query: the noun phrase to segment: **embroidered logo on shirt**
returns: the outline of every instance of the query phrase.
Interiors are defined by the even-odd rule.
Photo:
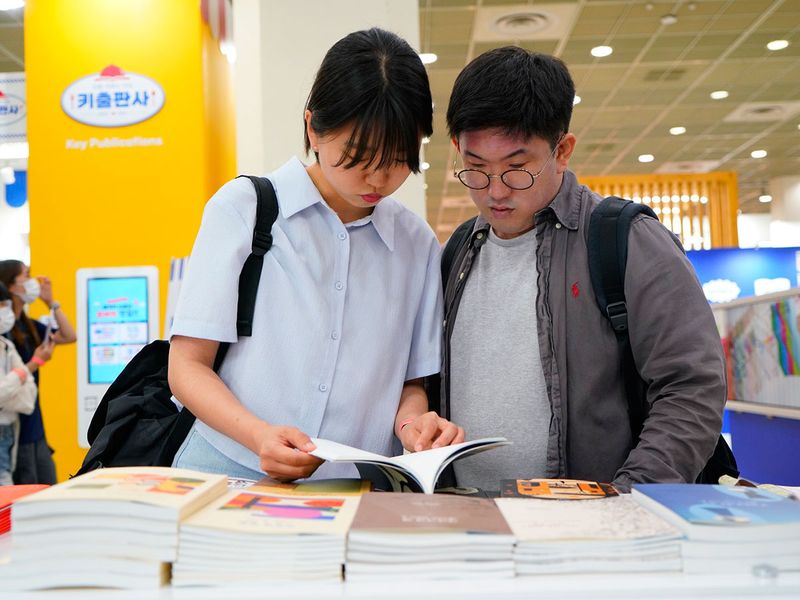
[[[571,289],[572,296],[577,299],[580,293],[579,286],[577,282],[576,282],[572,284]]]

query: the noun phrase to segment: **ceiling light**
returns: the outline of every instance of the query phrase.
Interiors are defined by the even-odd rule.
[[[677,127],[672,127],[669,129],[669,133],[676,136],[679,135],[686,133],[686,128],[682,126],[675,126]]]
[[[598,46],[593,48],[592,48],[590,52],[592,56],[600,58],[610,56],[613,52],[613,48],[609,46]]]
[[[774,40],[769,42],[766,46],[768,50],[773,51],[778,51],[786,48],[789,46],[789,42],[786,40],[780,39],[778,40]]]
[[[573,101],[573,105],[576,105],[581,103],[582,99],[579,95],[575,95]]]
[[[718,100],[727,98],[730,94],[725,90],[718,90],[710,93],[710,95],[711,99]]]
[[[8,143],[0,143],[0,159],[11,160],[28,158],[29,154],[28,142],[10,142]]]
[[[423,161],[420,165],[420,169],[423,171],[427,170],[430,168],[430,164],[427,162]]]
[[[678,22],[678,17],[674,14],[669,13],[664,15],[660,18],[661,25],[667,26],[672,25]]]
[[[0,0],[0,11],[7,11],[16,9],[23,8],[25,4],[25,0]]]
[[[759,195],[758,199],[760,203],[768,203],[772,201],[772,196],[768,194],[763,194]]]
[[[752,158],[757,159],[763,158],[767,156],[767,151],[762,149],[758,149],[751,152],[751,156]]]
[[[432,64],[438,60],[438,56],[434,53],[420,53],[419,56],[423,64]]]
[[[648,163],[653,162],[655,158],[654,155],[650,154],[643,154],[638,156],[638,161],[642,163]]]

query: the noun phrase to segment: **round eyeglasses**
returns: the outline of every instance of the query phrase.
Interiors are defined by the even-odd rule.
[[[488,174],[482,170],[474,169],[463,169],[456,172],[456,161],[453,166],[454,174],[462,184],[471,189],[479,190],[488,188],[492,178],[498,178],[508,187],[514,190],[524,190],[533,186],[536,180],[542,173],[549,163],[555,154],[563,138],[562,136],[558,141],[540,170],[535,174],[525,169],[509,169],[498,175]]]

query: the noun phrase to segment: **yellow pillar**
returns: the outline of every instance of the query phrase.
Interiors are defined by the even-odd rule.
[[[25,45],[28,111],[31,272],[50,276],[58,299],[72,322],[76,322],[75,273],[81,267],[156,265],[160,270],[161,314],[164,314],[170,257],[189,254],[205,201],[216,188],[235,174],[235,146],[230,69],[202,20],[198,0],[28,0],[25,11]],[[76,81],[113,65],[127,73],[143,75],[159,85],[164,97],[163,107],[154,115],[138,123],[112,127],[91,126],[69,117],[62,108],[62,94]],[[77,396],[75,345],[57,348],[53,361],[43,368],[40,395],[47,437],[53,447],[60,481],[78,469],[85,451],[77,445]]]

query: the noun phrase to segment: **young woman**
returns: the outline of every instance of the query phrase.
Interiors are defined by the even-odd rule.
[[[397,453],[396,439],[411,451],[463,441],[464,431],[428,410],[422,377],[439,371],[442,309],[438,243],[428,224],[389,196],[418,168],[421,139],[432,133],[432,104],[427,74],[415,51],[402,39],[378,28],[347,35],[328,51],[317,74],[304,113],[306,151],[312,150],[317,161],[307,167],[295,157],[269,176],[277,192],[280,214],[272,229],[273,246],[266,256],[256,304],[252,337],[236,340],[236,313],[239,272],[250,250],[255,216],[255,192],[249,180],[239,178],[225,185],[207,204],[173,323],[169,379],[175,397],[197,416],[197,422],[176,455],[173,465],[258,479],[264,473],[281,480],[356,475],[352,465],[324,464],[306,452],[314,448],[309,436],[330,439],[381,454]],[[220,342],[233,342],[218,375],[211,368]]]
[[[35,363],[29,366],[25,365],[11,341],[2,336],[13,328],[16,319],[12,306],[12,297],[6,286],[0,283],[0,485],[9,485],[13,484],[12,475],[16,460],[19,429],[19,415],[33,412],[36,401],[37,392],[32,373],[38,367]],[[45,349],[37,348],[39,358],[43,360],[47,358]]]

